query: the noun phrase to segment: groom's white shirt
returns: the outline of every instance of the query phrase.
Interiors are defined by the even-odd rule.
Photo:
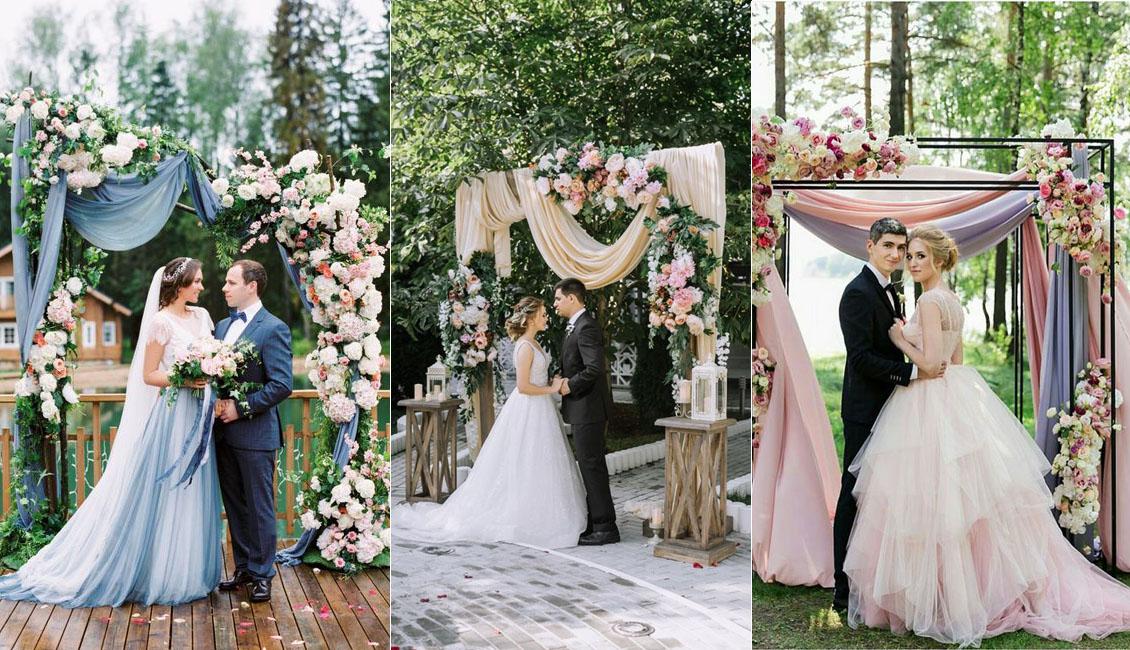
[[[865,265],[876,277],[883,289],[885,290],[891,281],[889,277],[884,275],[875,267],[870,262],[866,262]],[[917,379],[918,373],[918,368],[916,365],[912,365],[912,370],[910,378],[911,381]],[[897,311],[897,307],[893,304],[893,298],[884,290],[884,294],[889,302]]]
[[[571,331],[575,324],[576,320],[587,310],[583,307],[573,314],[573,315],[569,320],[566,327],[567,331]]]
[[[249,323],[262,307],[261,301],[257,301],[251,305],[247,309],[243,310],[246,315],[246,321],[240,320],[233,320],[230,324],[228,330],[225,334],[224,343],[231,343],[237,340],[239,336],[243,333]]]

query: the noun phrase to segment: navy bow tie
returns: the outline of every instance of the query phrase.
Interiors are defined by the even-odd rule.
[[[240,311],[232,309],[229,313],[232,321],[241,320],[247,323],[247,316],[245,312]]]

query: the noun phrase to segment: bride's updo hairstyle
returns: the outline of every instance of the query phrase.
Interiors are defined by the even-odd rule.
[[[511,340],[516,340],[522,336],[527,330],[530,322],[544,306],[544,302],[537,297],[527,296],[520,299],[518,303],[513,306],[511,315],[506,319],[506,330]]]
[[[908,239],[908,244],[916,239],[922,241],[930,251],[934,265],[943,272],[951,270],[957,264],[959,252],[957,245],[953,238],[941,229],[933,225],[923,225],[912,229]]]
[[[177,299],[180,289],[189,286],[193,283],[196,274],[202,267],[201,261],[186,257],[178,257],[169,262],[165,267],[163,272],[159,295],[159,308],[163,308],[171,304]]]

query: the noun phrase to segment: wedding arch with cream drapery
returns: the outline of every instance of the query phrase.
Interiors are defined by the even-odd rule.
[[[526,168],[503,172],[488,172],[479,177],[468,178],[457,188],[455,218],[457,256],[465,264],[475,251],[485,251],[494,255],[500,277],[509,276],[511,269],[510,246],[510,226],[524,220],[529,224],[535,244],[551,269],[559,276],[578,278],[590,289],[600,288],[618,281],[636,270],[648,249],[649,235],[644,219],[655,215],[656,203],[652,201],[641,207],[629,225],[616,241],[607,245],[591,237],[574,217],[552,199],[537,191],[531,169]],[[690,206],[696,213],[717,223],[718,227],[707,235],[713,251],[722,258],[725,221],[725,158],[721,142],[697,146],[655,150],[646,159],[666,169],[668,175],[664,191]],[[715,336],[701,336],[695,341],[695,352],[699,362],[714,358]],[[710,277],[712,287],[720,288],[722,271],[720,266]]]

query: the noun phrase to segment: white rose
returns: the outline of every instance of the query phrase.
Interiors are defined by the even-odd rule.
[[[364,513],[364,507],[359,502],[354,502],[347,505],[346,510],[348,515],[355,520],[360,519]]]
[[[375,493],[375,485],[373,481],[368,479],[362,479],[356,483],[356,488],[359,495],[363,498],[368,499],[373,497]]]
[[[616,153],[609,157],[605,164],[605,168],[610,172],[616,172],[624,168],[625,160],[624,156],[620,153]]]
[[[75,277],[70,277],[66,283],[66,287],[67,291],[73,295],[78,295],[81,291],[83,287],[83,283],[79,278]]]
[[[30,377],[25,375],[15,384],[14,391],[17,396],[24,397],[32,395],[32,381]]]
[[[89,105],[83,104],[77,108],[76,112],[76,116],[78,120],[83,121],[90,119],[94,114],[93,108]]]
[[[227,193],[230,188],[230,182],[225,178],[217,178],[211,182],[211,186],[214,192],[218,195],[223,195]]]
[[[66,402],[73,405],[79,403],[79,398],[74,389],[70,383],[69,383],[64,386],[62,393],[64,398]]]
[[[343,514],[339,512],[337,518],[338,526],[340,530],[347,530],[353,526],[354,522],[353,518],[347,514]]]
[[[319,527],[319,523],[313,511],[305,511],[300,518],[303,529],[308,530],[312,530]]]
[[[363,345],[359,342],[355,341],[345,345],[344,350],[346,356],[350,359],[356,361],[360,360],[363,355]]]
[[[363,341],[366,356],[373,358],[379,357],[381,352],[381,343],[379,337],[373,333],[365,337]]]
[[[53,374],[47,373],[42,373],[39,378],[39,384],[42,390],[49,393],[54,392],[57,387],[57,379]]]
[[[52,422],[57,421],[59,414],[59,410],[53,401],[43,401],[41,405],[41,412],[44,418]]]
[[[137,148],[139,144],[139,140],[136,135],[128,132],[120,132],[117,136],[116,145],[128,150],[131,152]]]
[[[254,198],[257,194],[256,190],[253,184],[242,184],[237,189],[237,193],[241,199],[248,201]]]
[[[109,165],[118,166],[123,166],[129,163],[132,157],[132,151],[123,147],[116,145],[106,145],[101,148],[99,153],[104,162]]]
[[[48,116],[49,108],[47,102],[41,100],[34,102],[31,106],[31,113],[36,119],[43,120]]]
[[[625,168],[629,175],[632,175],[642,170],[644,166],[640,159],[633,157],[625,158]]]
[[[336,510],[329,501],[323,499],[318,502],[318,513],[324,518],[328,519],[334,516]]]
[[[234,203],[234,198],[229,194],[224,194],[222,197],[220,202],[222,207],[226,208],[230,208]]]
[[[306,180],[307,189],[310,194],[317,195],[324,195],[330,193],[330,179],[328,174],[322,173],[309,175]]]
[[[288,164],[289,167],[294,170],[309,170],[314,168],[318,165],[319,157],[315,151],[309,150],[303,150],[293,155]]]
[[[359,198],[345,193],[337,192],[329,196],[327,201],[333,208],[339,212],[354,212],[359,206]]]
[[[323,365],[331,365],[336,364],[339,356],[335,347],[324,347],[319,352],[319,359]]]
[[[321,484],[319,478],[316,476],[312,476],[310,483],[310,488],[315,491],[319,491],[321,488]]]
[[[343,482],[333,487],[331,491],[331,497],[333,502],[340,503],[344,503],[349,500],[351,489],[349,484]]]
[[[11,106],[6,109],[5,114],[6,121],[12,124],[15,124],[23,114],[25,110],[22,104],[17,104]]]
[[[100,121],[95,120],[89,123],[85,128],[87,136],[96,141],[100,141],[105,135],[105,131]]]
[[[538,192],[543,195],[547,195],[550,193],[551,187],[549,179],[546,177],[540,177],[535,181],[535,185]]]
[[[70,123],[65,127],[64,134],[67,138],[73,140],[78,139],[81,135],[81,129],[78,123]]]
[[[379,373],[380,367],[379,359],[369,357],[365,357],[358,363],[358,370],[363,374],[369,376],[375,376]]]
[[[366,196],[366,188],[363,182],[352,179],[348,180],[345,180],[342,186],[342,190],[345,194],[359,198]]]

